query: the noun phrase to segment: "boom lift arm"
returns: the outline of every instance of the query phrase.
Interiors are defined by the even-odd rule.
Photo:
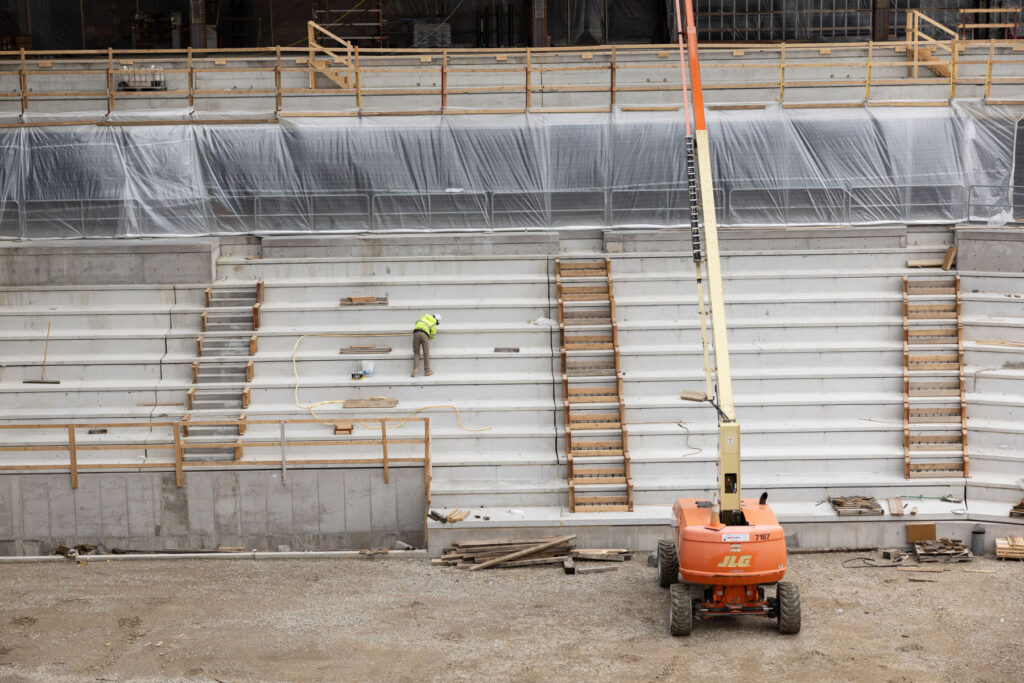
[[[696,272],[698,299],[707,391],[705,398],[718,410],[719,425],[718,497],[720,504],[719,524],[742,524],[740,476],[740,425],[736,418],[733,397],[715,206],[708,136],[705,119],[697,41],[692,0],[685,0],[686,36],[685,54],[688,58],[693,105],[692,123],[687,93],[687,75],[683,57],[684,53],[682,19],[679,0],[675,0],[686,125],[686,164],[690,212],[691,234]],[[710,308],[709,317],[705,312],[705,301],[702,270],[706,264],[707,290]],[[715,366],[713,371],[709,363],[709,342],[713,347]],[[701,249],[701,231],[698,198],[703,220],[703,253]],[[707,317],[711,320],[712,343],[708,338]],[[697,173],[700,182],[697,188]]]

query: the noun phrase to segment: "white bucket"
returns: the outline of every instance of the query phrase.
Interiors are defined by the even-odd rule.
[[[374,360],[363,360],[361,364],[362,366],[362,371],[364,375],[372,375],[374,371]]]

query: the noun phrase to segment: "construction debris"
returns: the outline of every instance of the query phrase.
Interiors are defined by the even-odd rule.
[[[1020,536],[1012,536],[1014,537],[998,538],[995,539],[995,553],[997,558],[1002,559],[1024,559],[1024,537]]]
[[[345,297],[340,299],[340,306],[361,305],[387,305],[388,301],[387,297],[363,296],[357,296],[353,297]]]
[[[1009,517],[1024,517],[1024,498],[1023,498],[1012,507],[1009,513]]]
[[[942,538],[937,540],[928,540],[913,543],[914,551],[919,562],[959,562],[972,561],[974,556],[962,541]]]
[[[575,536],[526,539],[493,539],[454,541],[440,559],[433,560],[433,564],[440,566],[453,566],[474,570],[496,567],[511,567],[541,565],[561,565],[566,574],[580,574],[614,570],[615,566],[580,568],[575,563],[582,561],[620,562],[631,559],[632,555],[628,549],[574,549]],[[435,519],[439,514],[432,510],[430,516]]]
[[[456,523],[461,521],[469,515],[471,511],[468,509],[457,509],[449,512],[445,517],[445,521],[448,523]]]
[[[829,500],[838,515],[842,516],[859,515],[884,515],[883,509],[874,497],[854,496],[848,496],[844,497],[830,497]]]

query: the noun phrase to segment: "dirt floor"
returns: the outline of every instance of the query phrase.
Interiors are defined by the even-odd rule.
[[[383,558],[342,560],[106,562],[93,557],[86,566],[67,564],[0,565],[0,681],[245,680],[575,680],[717,680],[998,681],[1021,680],[1024,654],[1019,644],[1024,626],[1020,600],[1024,563],[985,559],[950,566],[941,574],[901,572],[891,569],[843,569],[842,561],[862,554],[791,555],[788,578],[799,585],[803,603],[803,630],[796,636],[781,636],[767,619],[734,617],[696,623],[691,638],[671,638],[667,629],[668,593],[656,585],[655,571],[640,556],[609,573],[568,577],[559,566],[476,571],[432,567],[426,560]]]

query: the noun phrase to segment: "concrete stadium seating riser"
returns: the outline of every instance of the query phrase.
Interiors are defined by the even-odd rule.
[[[288,358],[301,335],[308,335],[298,344],[301,352],[330,352],[337,355],[340,348],[355,345],[381,344],[396,349],[411,349],[411,330],[416,318],[406,324],[407,318],[402,318],[402,322],[396,325],[373,329],[350,323],[333,326],[322,322],[314,326],[302,327],[287,331],[260,327],[258,341],[260,353],[288,354]],[[547,326],[525,324],[525,320],[519,325],[496,325],[489,327],[477,328],[470,323],[445,325],[431,345],[432,354],[462,349],[464,344],[472,344],[473,348],[486,349],[495,347],[550,348],[553,329]],[[556,338],[554,342],[556,353],[558,343]],[[194,336],[190,342],[194,348]]]
[[[399,352],[379,356],[339,355],[329,360],[298,360],[296,364],[297,373],[300,378],[336,377],[343,385],[350,383],[350,373],[361,369],[364,360],[373,360],[373,377],[378,380],[383,377],[396,379],[407,378],[412,368],[411,351],[403,347]],[[431,352],[432,367],[438,371],[443,365],[447,372],[491,374],[500,370],[513,375],[544,373],[548,374],[546,381],[551,382],[552,357],[535,354],[490,354],[485,356],[473,354],[459,354],[453,350],[443,354]],[[260,379],[288,377],[294,377],[291,359],[282,359],[276,362],[260,361],[255,363],[255,372]]]
[[[917,257],[916,252],[906,249],[887,250],[835,251],[826,250],[798,252],[773,252],[765,251],[724,253],[721,258],[723,271],[734,275],[749,272],[775,271],[783,273],[805,271],[838,271],[859,270],[866,274],[876,270],[885,273],[905,270],[909,253]],[[685,277],[695,272],[692,256],[681,255],[677,256],[634,256],[612,258],[612,276],[629,273],[654,272],[664,273],[671,272]],[[914,248],[921,249],[921,258],[933,254],[941,256],[944,250]]]
[[[735,301],[725,306],[725,313],[730,322],[733,316],[744,319],[755,319],[758,315],[768,320],[775,316],[787,318],[807,317],[822,321],[852,317],[889,317],[896,319],[902,315],[902,302],[892,296],[882,300],[872,297],[865,297],[859,300],[847,300],[837,299],[813,301],[765,301],[747,302]],[[698,319],[698,303],[672,303],[660,300],[639,301],[635,299],[621,298],[616,294],[616,307],[619,321],[636,321],[683,320]]]
[[[997,395],[1020,396],[1021,389],[1024,385],[1024,370],[1020,369],[1013,370],[992,370],[985,372],[980,370],[975,374],[968,375],[967,388],[973,392],[977,392]]]
[[[292,260],[284,259],[245,261],[222,260],[218,265],[219,280],[252,280],[263,278],[267,281],[292,279],[315,280],[329,280],[343,278],[373,279],[386,281],[389,276],[407,278],[422,277],[426,280],[456,276],[491,276],[497,274],[504,276],[546,276],[550,269],[550,261],[546,258],[512,258],[492,259],[484,257],[448,259],[443,258],[368,260]]]
[[[902,443],[903,436],[902,425],[895,425],[887,431],[871,425],[871,431],[857,429],[857,423],[849,421],[845,423],[835,422],[829,425],[832,429],[827,433],[823,433],[819,422],[806,422],[801,426],[770,423],[742,423],[742,443],[745,449],[794,447],[798,445],[802,448],[819,447],[823,450],[839,446],[882,446]],[[684,447],[685,433],[677,429],[671,433],[653,432],[650,425],[638,425],[629,427],[629,439],[630,451],[640,455],[648,448],[658,451]],[[691,429],[690,443],[694,448],[717,449],[717,430],[709,433],[696,433]],[[839,431],[842,426],[846,427],[846,431]]]
[[[967,414],[969,422],[973,420],[984,421],[997,421],[1011,423],[1019,422],[1024,424],[1024,395],[1018,394],[991,394],[968,392],[967,397],[968,402],[967,409]]]
[[[965,343],[965,373],[969,376],[984,369],[999,368],[1018,368],[1020,363],[1024,362],[1024,347],[1012,347],[992,345],[987,345],[977,342]]]
[[[987,316],[1014,318],[1020,318],[1022,310],[1024,310],[1024,299],[995,294],[980,295],[976,294],[962,294],[962,315],[966,318],[983,318]],[[1024,328],[1024,320],[1019,320],[1019,324]]]
[[[782,376],[775,378],[760,378],[754,370],[746,376],[739,372],[734,373],[733,381],[735,394],[749,397],[756,394],[776,395],[838,392],[839,394],[850,393],[902,393],[903,374],[900,369],[885,369],[867,373],[863,376],[847,376],[836,374],[819,377],[804,377]],[[634,397],[678,395],[680,379],[667,379],[663,372],[660,379],[655,373],[648,377],[640,377],[635,373],[626,377],[623,388],[627,401]],[[699,380],[703,386],[703,375],[698,371],[690,375],[692,379]]]
[[[59,379],[62,383],[97,382],[109,383],[114,381],[130,383],[137,380],[145,382],[162,378],[175,381],[191,381],[191,366],[183,363],[161,363],[159,356],[148,363],[113,363],[109,362],[105,364],[84,362],[75,363],[67,362],[47,363],[46,379]],[[18,364],[4,363],[0,368],[0,383],[39,379],[41,375],[41,363],[37,360],[30,363]]]
[[[898,397],[882,393],[875,394],[877,401],[867,402],[871,395],[861,395],[860,402],[849,403],[844,395],[836,395],[830,392],[823,392],[820,396],[820,403],[787,403],[785,395],[767,398],[758,397],[763,403],[751,403],[752,397],[748,397],[737,409],[743,417],[743,422],[776,420],[783,423],[797,414],[801,420],[809,419],[818,420],[841,419],[902,420],[902,404]],[[626,418],[629,423],[652,421],[682,422],[689,427],[695,422],[702,421],[712,422],[716,420],[715,410],[708,405],[685,402],[677,399],[676,405],[666,400],[664,407],[641,407],[627,401],[626,408]]]
[[[157,389],[155,383],[149,389],[139,386],[129,389],[116,386],[94,384],[83,386],[81,391],[73,391],[71,386],[63,384],[52,385],[49,391],[38,389],[21,389],[35,385],[14,385],[14,388],[5,387],[0,390],[0,398],[4,403],[21,409],[35,409],[44,410],[55,407],[70,406],[83,408],[96,407],[113,407],[132,408],[141,403],[183,402],[185,388],[170,390]]]
[[[897,349],[872,351],[851,351],[842,349],[800,350],[791,351],[779,350],[767,350],[760,352],[751,347],[740,348],[730,343],[731,366],[734,371],[755,370],[766,368],[789,368],[798,369],[821,368],[823,372],[831,372],[835,367],[852,368],[884,368],[899,367],[902,362],[902,351]],[[685,353],[679,353],[674,347],[649,347],[642,352],[620,349],[621,364],[624,372],[648,372],[669,369],[703,369],[703,360],[699,349],[692,349]]]
[[[831,295],[857,296],[866,294],[883,295],[895,295],[899,300],[902,289],[902,276],[897,274],[887,275],[867,275],[853,271],[844,271],[840,276],[834,273],[779,275],[739,276],[728,273],[723,273],[723,288],[727,295],[727,300],[752,296],[770,300],[774,297],[823,297]],[[691,277],[681,277],[676,273],[662,273],[646,271],[642,273],[625,275],[617,274],[614,280],[616,298],[643,297],[653,291],[682,298],[687,301],[696,301],[696,291],[695,280]]]
[[[284,280],[266,284],[263,304],[269,308],[285,305],[328,305],[337,307],[341,297],[358,296],[372,296],[387,297],[391,304],[429,306],[433,303],[451,300],[464,300],[470,290],[474,298],[493,300],[517,300],[548,299],[554,287],[549,285],[546,279],[536,279],[532,282],[525,279],[493,282],[480,277],[457,282],[445,281],[427,277],[419,278],[413,281],[399,281],[391,279],[347,283],[311,281],[307,283],[297,284]]]
[[[964,316],[964,331],[963,335],[965,340],[998,340],[1020,344],[1024,342],[1024,320],[1013,321],[1007,320],[968,318]]]
[[[823,321],[810,321],[799,319],[773,319],[753,320],[733,318],[728,320],[730,343],[750,344],[759,342],[777,344],[803,344],[809,339],[825,344],[843,342],[852,343],[889,342],[902,336],[902,322],[874,319]],[[622,347],[646,344],[664,345],[700,343],[698,323],[684,321],[674,324],[659,321],[659,323],[644,323],[622,322],[619,326],[619,342]]]
[[[153,330],[147,330],[145,335],[135,337],[99,335],[95,336],[78,333],[63,333],[51,336],[47,352],[48,362],[65,359],[73,361],[92,358],[104,359],[119,358],[146,358],[158,363],[165,351],[165,343],[163,334],[156,335]],[[45,329],[42,335],[36,334],[12,336],[0,333],[0,362],[21,363],[34,359],[41,363],[45,345]],[[195,347],[194,336],[190,342],[193,355]]]
[[[0,288],[0,307],[36,307],[57,306],[64,309],[83,308],[164,308],[177,304],[191,304],[202,305],[204,286],[198,285],[192,287],[166,286],[93,287],[69,288],[65,287],[43,288]]]
[[[70,309],[61,311],[13,313],[6,311],[0,311],[0,328],[6,333],[25,331],[41,332],[44,338],[49,323],[52,334],[66,331],[89,330],[145,330],[170,326],[170,317],[168,313],[128,311],[114,312],[99,310],[87,313],[70,312]],[[194,324],[197,330],[199,322],[196,314]]]
[[[400,399],[413,402],[452,403],[453,397],[458,396],[457,402],[471,400],[483,400],[496,396],[501,396],[511,403],[521,399],[551,398],[550,380],[542,375],[521,375],[512,383],[508,377],[499,373],[488,375],[465,375],[463,380],[458,383],[443,380],[427,382],[421,377],[416,383],[406,376],[407,382],[404,386],[375,381],[350,382],[340,387],[334,381],[325,386],[319,381],[301,381],[301,398],[307,403],[344,398],[368,398],[382,395],[391,386],[395,392],[401,387]],[[257,403],[267,402],[281,404],[288,400],[293,393],[294,383],[283,382],[274,387],[255,381],[251,387],[252,402]]]
[[[276,308],[264,307],[261,312],[261,323],[270,328],[290,328],[309,323],[311,318],[319,318],[328,324],[332,322],[348,326],[361,326],[365,329],[382,327],[389,328],[400,328],[404,325],[410,333],[416,321],[424,312],[436,312],[442,314],[441,332],[447,331],[449,326],[470,325],[481,323],[526,323],[541,316],[551,317],[551,309],[547,300],[522,301],[474,300],[455,301],[435,300],[432,304],[414,305],[371,306],[318,308],[298,306]]]
[[[961,290],[964,294],[975,293],[993,293],[1004,296],[1009,294],[1011,298],[1017,298],[1018,293],[1024,300],[1024,274],[1015,275],[1004,273],[995,274],[970,272],[961,274]]]

